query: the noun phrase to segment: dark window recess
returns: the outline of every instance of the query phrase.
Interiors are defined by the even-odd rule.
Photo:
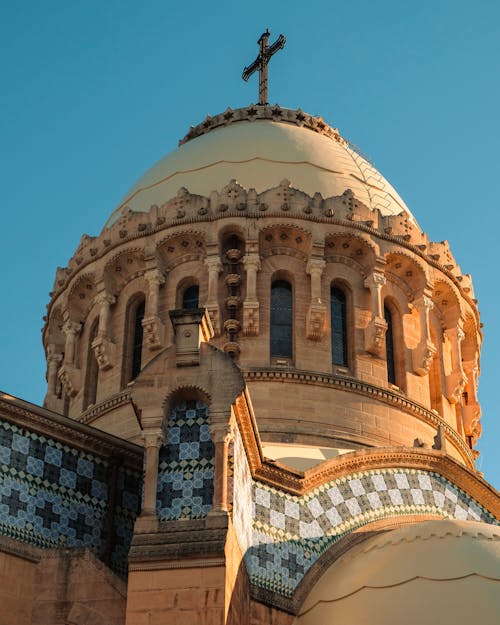
[[[97,390],[99,371],[98,365],[92,345],[92,343],[97,336],[98,330],[98,320],[96,320],[92,326],[89,338],[87,361],[87,367],[86,390],[84,401],[84,410],[91,404],[95,404],[97,395]]]
[[[386,356],[387,366],[388,382],[392,384],[396,384],[396,371],[395,364],[394,343],[393,334],[392,313],[385,305],[384,310],[384,317],[387,324],[386,339]]]
[[[183,293],[182,306],[183,309],[195,309],[199,307],[199,285],[194,285],[187,288]]]
[[[145,302],[143,301],[138,304],[135,310],[135,315],[133,329],[132,359],[131,380],[135,380],[141,369],[141,364],[143,340],[143,329],[142,322],[144,318],[145,308]]]
[[[288,282],[283,280],[275,280],[271,286],[271,308],[270,349],[272,357],[280,357],[291,358],[293,349],[293,334],[292,336],[293,323],[292,288]]]
[[[332,362],[337,365],[344,366],[348,366],[347,331],[346,304],[346,297],[344,292],[340,289],[336,287],[332,287],[330,300],[331,308],[331,331],[332,353]]]

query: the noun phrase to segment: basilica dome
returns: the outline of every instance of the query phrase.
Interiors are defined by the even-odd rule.
[[[147,213],[152,205],[160,205],[174,196],[182,186],[193,194],[208,196],[212,192],[225,186],[231,178],[247,189],[254,189],[259,193],[266,189],[278,186],[283,179],[289,180],[292,186],[312,196],[319,192],[323,198],[342,195],[346,189],[351,189],[359,200],[373,210],[379,209],[382,215],[396,215],[404,211],[411,213],[401,198],[391,185],[359,151],[322,120],[304,113],[278,107],[261,106],[227,111],[217,116],[207,118],[202,124],[193,128],[181,142],[180,147],[163,158],[145,173],[128,192],[122,202],[112,214],[106,225],[111,226],[126,209]]]

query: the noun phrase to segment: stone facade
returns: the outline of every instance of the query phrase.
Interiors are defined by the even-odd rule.
[[[352,549],[375,535],[438,519],[498,525],[500,497],[476,470],[475,444],[481,432],[477,387],[482,329],[470,278],[459,269],[446,242],[430,242],[387,182],[321,119],[277,107],[259,106],[222,113],[190,131],[178,152],[223,130],[240,129],[258,119],[259,130],[293,127],[306,143],[316,135],[350,157],[352,191],[343,172],[327,170],[339,194],[324,197],[318,190],[296,188],[286,177],[271,186],[243,186],[232,176],[210,192],[194,193],[183,187],[154,204],[143,205],[149,193],[159,197],[166,178],[139,184],[126,204],[116,210],[99,236],[83,236],[67,267],[58,269],[42,335],[47,357],[47,393],[43,410],[5,396],[0,444],[3,477],[0,522],[11,543],[3,545],[1,565],[18,567],[23,582],[5,587],[7,605],[20,605],[22,595],[30,598],[13,623],[48,622],[145,624],[164,623],[291,625],[321,576]],[[40,573],[52,567],[62,580],[52,594],[42,589]],[[233,159],[214,168],[246,167],[250,178],[254,161]],[[312,163],[292,163],[289,168],[306,180]],[[86,569],[82,588],[77,593],[73,579],[77,570]],[[285,167],[279,159],[257,154],[268,167]],[[97,589],[105,576],[107,604],[99,603]],[[205,176],[186,165],[179,175]]]

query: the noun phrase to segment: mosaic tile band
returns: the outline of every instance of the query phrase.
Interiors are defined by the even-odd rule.
[[[408,469],[387,469],[369,471],[334,480],[301,497],[286,494],[272,487],[253,481],[252,488],[252,532],[250,545],[247,531],[241,528],[241,510],[246,505],[244,501],[235,505],[235,513],[238,520],[235,524],[242,546],[245,550],[245,563],[252,584],[291,597],[308,570],[331,545],[358,527],[377,520],[397,516],[421,514],[437,514],[447,518],[478,521],[493,524],[499,523],[486,509],[448,480],[435,473]],[[244,479],[245,468],[235,471],[235,483]]]
[[[0,420],[0,533],[42,547],[68,546],[73,547],[87,547],[102,558],[106,548],[106,523],[108,503],[108,464],[106,460],[60,443],[52,439]],[[113,569],[121,574],[126,574],[126,560],[132,536],[132,527],[139,510],[142,475],[121,469],[118,473],[118,499],[114,519],[116,534],[111,558]]]
[[[157,496],[157,512],[160,520],[172,520],[182,518],[202,518],[211,510],[213,502],[214,464],[214,447],[210,433],[208,406],[200,401],[184,401],[173,408],[167,421],[166,442],[160,450]]]

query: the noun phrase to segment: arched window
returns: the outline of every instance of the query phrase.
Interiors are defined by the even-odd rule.
[[[192,285],[184,290],[182,298],[182,309],[195,309],[199,307],[199,285]]]
[[[386,339],[386,356],[387,368],[388,382],[392,384],[396,384],[396,374],[395,357],[394,346],[393,325],[392,314],[390,309],[386,306],[384,306],[384,317],[387,324]]]
[[[348,367],[347,323],[347,307],[346,296],[343,290],[336,286],[332,286],[330,299],[331,315],[331,338],[332,360],[333,364]]]
[[[271,303],[270,326],[270,349],[271,357],[277,357],[292,358],[293,352],[293,315],[292,288],[289,282],[282,280],[273,280],[271,287]]]
[[[89,335],[86,366],[85,389],[84,395],[83,410],[84,410],[90,405],[96,403],[99,368],[92,345],[92,343],[97,336],[99,321],[97,318],[92,325]]]
[[[145,301],[141,300],[135,307],[133,318],[133,335],[131,361],[131,375],[130,380],[135,380],[141,369],[142,350],[143,342],[143,329],[142,322],[144,318],[145,310]]]

